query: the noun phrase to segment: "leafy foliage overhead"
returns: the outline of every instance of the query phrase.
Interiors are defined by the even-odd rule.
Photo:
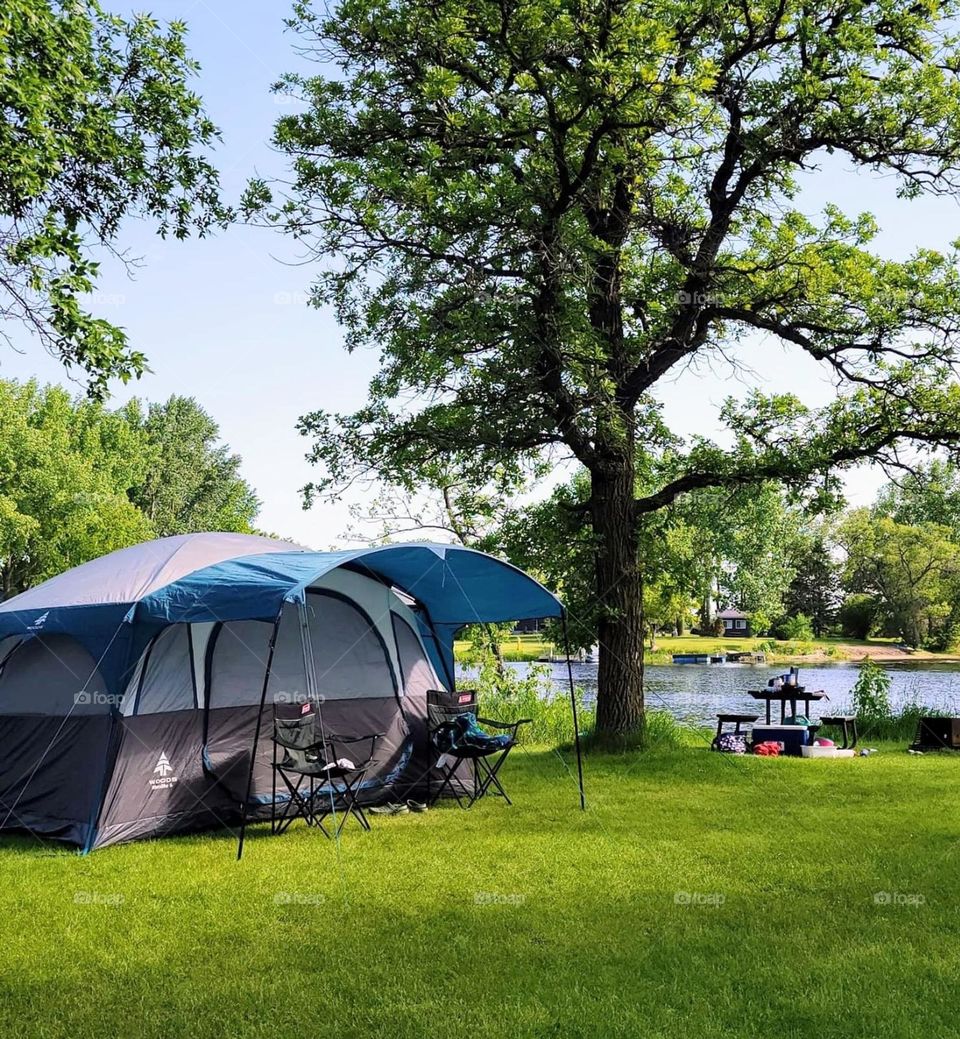
[[[125,217],[146,217],[155,222],[161,234],[184,238],[195,228],[202,234],[225,216],[218,200],[216,173],[204,153],[218,135],[188,83],[199,67],[187,54],[183,22],[163,26],[146,14],[127,19],[104,12],[95,0],[6,0],[0,7],[0,317],[34,332],[49,351],[87,374],[92,392],[102,395],[108,378],[137,376],[145,369],[146,358],[128,342],[123,330],[90,313],[84,297],[95,290],[99,271],[98,253],[105,251],[119,255],[117,244]]]
[[[413,480],[425,458],[452,457],[475,476],[508,475],[546,448],[560,444],[593,471],[641,428],[645,444],[666,436],[648,395],[664,376],[702,354],[722,363],[745,333],[766,334],[816,359],[846,388],[835,402],[815,411],[791,395],[756,395],[722,412],[737,444],[734,450],[695,440],[668,481],[639,498],[640,510],[656,509],[691,488],[770,477],[801,481],[866,458],[889,456],[901,440],[953,444],[960,433],[960,390],[945,376],[955,357],[960,299],[957,256],[923,249],[904,261],[885,260],[871,248],[878,229],[870,215],[850,217],[831,206],[814,218],[793,207],[797,174],[826,152],[843,153],[859,167],[895,174],[905,195],[955,191],[960,173],[960,64],[945,25],[953,5],[932,10],[910,3],[732,3],[492,3],[344,0],[324,15],[302,2],[293,23],[306,45],[331,54],[343,74],[285,77],[280,87],[303,96],[309,110],[278,122],[275,143],[294,160],[294,185],[271,215],[321,256],[343,256],[316,281],[316,300],[335,305],[352,348],[376,344],[384,360],[366,406],[353,414],[314,413],[304,420],[329,486],[360,472],[390,472]],[[254,182],[247,200],[251,209],[269,205],[270,186]]]
[[[953,377],[960,350],[960,275],[958,247],[892,259],[880,253],[874,217],[829,205],[816,215],[800,207],[798,179],[831,154],[863,172],[892,176],[904,197],[960,190],[960,46],[954,34],[960,3],[764,0],[341,0],[325,7],[300,0],[291,21],[305,53],[327,61],[317,75],[286,75],[277,88],[302,97],[304,109],[279,119],[273,141],[290,158],[291,178],[280,190],[254,180],[244,203],[294,236],[319,262],[314,301],[335,307],[351,349],[374,347],[381,360],[364,406],[348,414],[319,410],[301,419],[321,471],[314,490],[335,494],[353,480],[377,476],[410,490],[437,464],[451,466],[469,486],[513,488],[552,457],[574,457],[587,471],[599,640],[597,731],[619,738],[643,729],[643,518],[694,491],[779,481],[835,505],[838,472],[870,458],[895,464],[903,444],[955,449],[960,440],[960,387]],[[761,336],[791,357],[814,361],[838,390],[826,406],[760,390],[722,407],[723,437],[680,440],[664,421],[659,394],[665,382],[700,364],[735,373],[742,339]]]

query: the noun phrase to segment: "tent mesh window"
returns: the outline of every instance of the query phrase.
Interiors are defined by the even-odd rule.
[[[209,704],[210,709],[254,705],[260,702],[263,680],[267,663],[271,624],[259,621],[236,621],[222,624],[214,634],[210,653]],[[272,670],[274,678],[279,678],[282,669],[281,662],[288,666],[293,648],[285,609]],[[298,633],[294,630],[296,654],[300,653]],[[302,659],[295,655],[294,660],[300,659],[298,671],[302,686]]]
[[[374,621],[355,605],[329,592],[316,592],[308,595],[309,627],[318,693],[328,699],[350,699],[368,697],[395,697],[396,687],[386,644]]]
[[[311,592],[308,596],[307,621],[314,665],[317,692],[326,699],[391,698],[395,696],[394,676],[385,642],[376,624],[357,606],[329,592]],[[211,656],[210,679],[210,708],[259,704],[267,661],[271,625],[255,621],[225,622],[217,632]],[[300,629],[296,606],[284,607],[279,625],[268,690],[268,702],[296,702],[306,699],[306,684]]]
[[[407,622],[394,613],[392,618],[400,665],[403,691],[406,695],[425,695],[428,690],[438,688],[439,682],[418,638]]]
[[[124,695],[121,712],[126,715],[137,715],[170,712],[193,709],[197,704],[192,662],[191,631],[188,624],[175,624],[163,630],[144,651],[134,675]]]
[[[61,716],[109,713],[110,699],[93,657],[79,642],[67,635],[55,634],[35,637],[25,641],[9,655],[0,672],[0,714],[11,715],[37,714]]]

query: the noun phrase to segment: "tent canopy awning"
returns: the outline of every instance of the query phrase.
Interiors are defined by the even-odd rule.
[[[336,567],[347,567],[395,587],[423,605],[433,624],[445,626],[559,616],[562,608],[558,599],[534,579],[512,565],[487,554],[463,547],[428,543],[415,543],[323,553],[306,551],[274,552],[226,560],[193,572],[139,600],[128,619],[163,623],[223,621],[245,618],[274,619],[285,602],[302,601],[306,589]]]
[[[206,533],[166,538],[121,550],[79,566],[0,604],[0,635],[31,636],[60,631],[83,637],[98,658],[106,643],[114,641],[124,621],[154,628],[171,623],[251,619],[274,620],[285,602],[302,601],[306,589],[336,567],[346,567],[375,578],[404,592],[425,607],[432,625],[448,630],[475,622],[495,622],[560,616],[562,604],[543,585],[512,565],[487,554],[459,546],[428,543],[413,543],[319,553],[286,542],[246,535]]]

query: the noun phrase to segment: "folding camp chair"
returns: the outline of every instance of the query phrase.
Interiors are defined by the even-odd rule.
[[[428,690],[427,695],[428,729],[431,753],[439,753],[437,765],[441,774],[441,783],[435,794],[431,796],[428,772],[428,802],[434,804],[448,788],[461,808],[469,808],[489,792],[502,797],[508,805],[512,803],[497,775],[517,741],[517,732],[521,725],[531,723],[532,719],[522,719],[509,723],[477,717],[477,693],[473,689],[450,692],[443,690]],[[456,781],[458,768],[468,760],[472,765],[473,781],[472,790],[463,794],[466,804],[461,798],[462,788],[458,791]],[[486,727],[502,730],[506,738],[478,738],[468,730],[473,722]]]
[[[353,737],[324,735],[318,708],[311,701],[294,705],[274,705],[273,748],[273,790],[271,817],[271,833],[278,834],[285,832],[296,818],[303,818],[309,826],[316,826],[328,837],[333,836],[325,827],[323,820],[341,813],[335,833],[339,836],[347,819],[352,814],[365,830],[371,829],[357,798],[367,771],[374,765],[373,748],[382,733]],[[337,759],[337,747],[370,740],[370,756],[360,764],[341,765],[345,758]],[[290,797],[284,801],[277,800],[277,779],[279,775]]]
[[[335,823],[340,812],[336,835],[340,834],[348,818],[353,815],[362,827],[369,831],[370,825],[362,806],[358,799],[366,774],[376,763],[374,755],[377,740],[383,737],[384,732],[362,736],[350,737],[332,734],[327,734],[323,742],[328,752],[329,765],[324,769],[324,785],[313,792],[314,821],[326,833],[323,823],[328,816],[333,815]],[[369,756],[362,762],[346,768],[338,763],[346,760],[346,748],[369,740]]]

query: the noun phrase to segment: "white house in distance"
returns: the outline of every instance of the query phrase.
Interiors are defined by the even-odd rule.
[[[724,636],[748,636],[750,633],[750,627],[748,615],[734,608],[727,608],[716,615],[722,621],[724,626]]]

